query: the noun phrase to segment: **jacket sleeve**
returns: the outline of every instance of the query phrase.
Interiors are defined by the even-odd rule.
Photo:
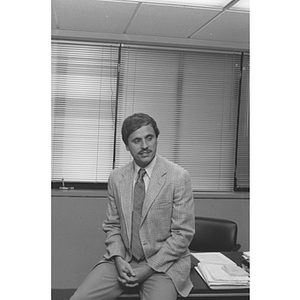
[[[194,202],[190,176],[188,172],[184,171],[175,181],[173,184],[173,199],[170,230],[170,236],[162,243],[160,248],[157,253],[156,253],[148,259],[148,265],[157,272],[166,272],[171,267],[174,262],[178,260],[183,256],[189,255],[188,247],[193,237],[195,231]]]
[[[125,247],[121,235],[121,230],[120,217],[118,211],[114,193],[114,187],[113,189],[114,182],[116,182],[113,178],[113,171],[109,177],[108,184],[108,205],[107,209],[106,218],[102,226],[103,230],[106,234],[106,239],[105,243],[107,252],[104,256],[107,260],[114,256],[118,256],[125,257]]]

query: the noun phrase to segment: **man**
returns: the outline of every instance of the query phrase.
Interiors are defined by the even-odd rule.
[[[120,295],[125,289],[138,287],[142,300],[176,300],[178,293],[185,298],[193,288],[189,277],[191,264],[188,247],[194,235],[194,204],[190,176],[186,170],[164,158],[156,154],[159,130],[154,119],[146,114],[138,113],[126,118],[122,126],[122,137],[127,149],[133,157],[133,161],[120,168],[113,170],[108,181],[108,202],[107,217],[103,224],[103,229],[107,235],[106,243],[107,251],[103,258],[94,268],[74,294],[71,300],[101,299],[105,300],[114,299]],[[139,215],[139,206],[141,211]]]

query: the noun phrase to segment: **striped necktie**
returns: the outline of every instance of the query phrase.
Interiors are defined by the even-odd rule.
[[[132,219],[132,253],[135,258],[139,261],[144,255],[140,239],[139,232],[141,216],[142,208],[145,195],[145,184],[143,178],[146,172],[146,170],[141,168],[138,173],[138,178],[135,185],[134,190],[133,210]]]

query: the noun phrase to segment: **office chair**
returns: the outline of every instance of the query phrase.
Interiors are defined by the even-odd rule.
[[[236,223],[229,220],[195,216],[195,234],[191,243],[189,247],[190,250],[196,252],[221,252],[238,251],[242,245],[236,243],[237,237],[237,232],[238,228]]]

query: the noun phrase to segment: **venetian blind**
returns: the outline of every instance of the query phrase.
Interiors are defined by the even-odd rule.
[[[250,120],[249,116],[250,108],[249,109],[250,101],[249,81],[250,73],[250,66],[249,55],[244,55],[243,62],[243,68],[241,90],[240,110],[239,119],[238,143],[237,158],[236,183],[237,188],[249,188],[249,174],[250,170],[249,165],[249,124]]]
[[[116,154],[116,167],[131,160],[130,156],[122,142],[120,132],[121,122],[129,115],[136,112],[144,112],[149,114],[157,121],[161,134],[158,140],[158,153],[181,165],[191,173],[193,190],[210,191],[232,191],[234,186],[235,155],[240,59],[240,55],[227,53],[213,53],[139,48],[130,46],[122,48],[120,82],[120,94],[118,106],[118,130]]]
[[[84,182],[105,182],[112,169],[112,162],[114,133],[116,86],[118,55],[118,48],[106,45],[53,41],[52,46],[52,180],[60,180]]]

